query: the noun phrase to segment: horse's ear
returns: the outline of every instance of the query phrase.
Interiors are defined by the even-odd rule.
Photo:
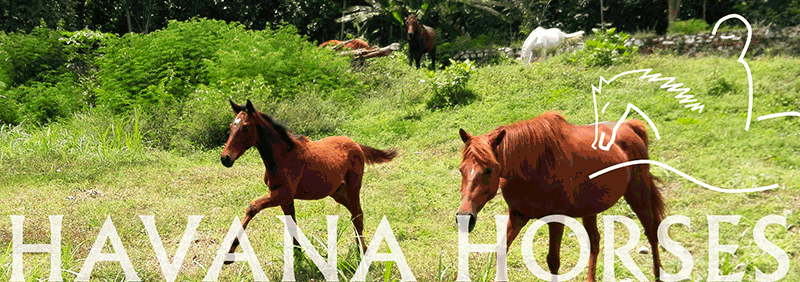
[[[234,112],[238,114],[238,113],[242,111],[244,107],[241,105],[235,103],[231,100],[229,98],[229,102]]]
[[[462,129],[460,129],[459,132],[460,136],[462,140],[462,141],[466,143],[468,140],[472,138],[472,136],[464,130]]]
[[[253,114],[257,112],[252,103],[249,99],[248,99],[245,106],[247,113],[252,115]]]
[[[491,143],[493,147],[496,147],[500,145],[506,135],[506,133],[505,129],[504,129],[499,132]]]

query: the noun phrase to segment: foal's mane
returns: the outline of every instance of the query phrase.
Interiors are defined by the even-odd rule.
[[[489,133],[482,136],[484,138],[473,137],[466,143],[462,155],[462,160],[472,158],[480,162],[489,164],[498,163],[502,166],[502,175],[513,174],[511,175],[523,176],[527,175],[525,166],[536,165],[533,169],[537,172],[544,172],[554,169],[556,164],[565,157],[561,142],[564,137],[564,127],[570,125],[563,116],[555,112],[547,112],[535,118],[499,127]],[[497,148],[493,148],[489,143],[503,130],[507,133]]]
[[[284,125],[277,122],[268,115],[259,111],[257,116],[264,120],[266,124],[270,125],[275,131],[277,133],[280,140],[286,143],[288,152],[290,151],[295,147],[294,139],[290,137],[289,132]],[[267,132],[263,131],[263,128],[259,128],[259,137],[265,137],[272,142],[276,141],[272,136],[268,136]]]

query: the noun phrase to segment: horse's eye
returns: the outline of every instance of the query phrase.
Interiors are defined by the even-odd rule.
[[[242,126],[242,129],[244,133],[248,133],[249,128],[248,126],[244,126],[243,128]]]
[[[492,168],[488,168],[484,170],[484,174],[489,175],[493,172],[493,169]]]

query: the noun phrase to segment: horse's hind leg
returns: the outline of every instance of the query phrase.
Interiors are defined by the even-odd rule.
[[[360,193],[363,169],[361,174],[355,171],[348,172],[346,176],[346,183],[330,196],[336,201],[346,207],[351,214],[351,220],[356,230],[357,235],[356,240],[361,246],[362,250],[366,251],[366,243],[364,242],[363,231],[363,213],[360,202]]]
[[[590,250],[589,267],[586,281],[596,281],[596,264],[599,251],[599,245],[600,237],[597,225],[597,215],[590,216],[582,217],[583,224],[588,234],[590,241]]]
[[[631,185],[625,194],[625,200],[636,214],[644,228],[645,234],[651,247],[653,258],[653,270],[656,280],[659,281],[660,277],[659,271],[661,267],[658,244],[657,229],[661,222],[660,216],[654,211],[654,207],[651,207],[651,191],[643,191],[647,189],[634,190],[635,185]]]
[[[549,236],[549,251],[547,257],[547,263],[551,274],[557,274],[560,267],[560,250],[564,226],[563,224],[556,222],[548,222]]]

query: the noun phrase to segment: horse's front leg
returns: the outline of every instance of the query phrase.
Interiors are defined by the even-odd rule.
[[[562,223],[554,222],[548,223],[549,233],[549,249],[547,257],[547,263],[551,274],[557,275],[560,267],[560,249],[564,227]]]
[[[295,210],[294,201],[293,199],[286,203],[282,205],[281,206],[281,207],[284,213],[284,215],[289,215],[295,223],[297,223],[295,215]],[[297,240],[298,239],[293,239],[293,244],[295,247],[295,251],[297,251],[300,244]]]
[[[526,225],[529,219],[523,216],[518,212],[514,210],[510,207],[509,210],[509,216],[507,224],[507,235],[506,239],[507,249],[510,248],[512,243],[518,235],[523,227]]]
[[[271,192],[265,196],[252,202],[246,211],[244,220],[242,222],[243,229],[246,229],[250,221],[257,214],[263,209],[280,205],[283,205],[289,202],[293,201],[293,196],[292,189],[287,185],[271,183],[273,184],[270,188]],[[229,253],[233,253],[239,244],[238,239],[232,243]],[[233,261],[226,261],[225,264],[229,264]]]

